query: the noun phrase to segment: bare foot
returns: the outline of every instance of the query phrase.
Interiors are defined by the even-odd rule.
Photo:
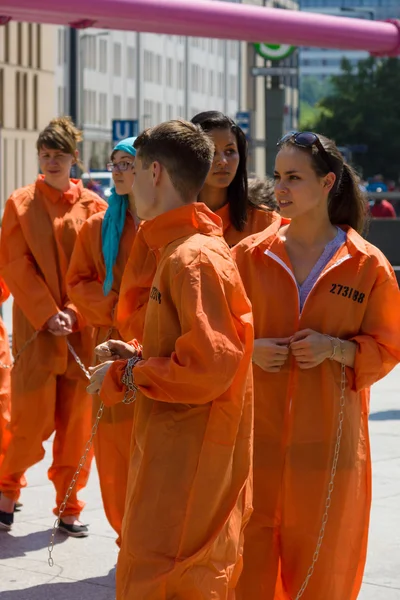
[[[8,513],[12,513],[14,512],[14,508],[15,502],[14,500],[7,497],[2,494],[1,493],[0,502],[0,511],[6,512]]]

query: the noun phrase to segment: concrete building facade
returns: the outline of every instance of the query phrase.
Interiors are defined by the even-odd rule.
[[[0,27],[0,204],[0,210],[2,215],[5,202],[14,189],[26,185],[35,180],[38,171],[36,147],[35,146],[38,134],[54,115],[54,93],[55,89],[54,74],[55,26],[11,22]]]

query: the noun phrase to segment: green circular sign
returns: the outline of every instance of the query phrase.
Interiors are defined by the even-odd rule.
[[[265,59],[270,60],[280,60],[285,58],[292,54],[295,51],[296,47],[285,44],[275,44],[259,43],[255,43],[254,46],[256,51],[259,55]]]

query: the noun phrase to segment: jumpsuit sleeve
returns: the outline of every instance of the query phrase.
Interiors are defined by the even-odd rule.
[[[209,403],[223,394],[231,385],[245,352],[244,338],[239,333],[240,316],[232,314],[225,291],[225,283],[210,263],[201,262],[185,269],[172,280],[171,296],[177,311],[181,327],[181,334],[175,342],[175,349],[170,357],[151,357],[138,363],[134,368],[134,380],[140,391],[147,397],[157,401],[198,405]],[[112,365],[104,381],[100,394],[105,404],[112,403],[114,393],[120,396],[123,390],[120,383],[125,361],[118,361]],[[250,310],[246,302],[246,309],[249,314]],[[245,295],[241,289],[238,294]]]
[[[32,325],[37,330],[42,329],[50,317],[58,313],[60,309],[57,305],[41,274],[38,266],[26,242],[13,201],[10,199],[6,204],[2,224],[2,232],[0,244],[0,270],[16,302]]]
[[[10,292],[3,278],[0,277],[0,305],[4,303],[9,297],[10,296]]]
[[[359,334],[350,339],[358,344],[355,358],[353,388],[356,392],[370,386],[390,372],[400,360],[400,293],[395,275],[390,268],[390,274],[382,281],[377,280],[368,299],[368,303]]]
[[[117,293],[112,289],[105,297],[103,290],[103,284],[100,278],[96,264],[100,259],[93,255],[93,244],[91,222],[86,222],[79,233],[74,248],[67,274],[67,291],[70,299],[89,324],[96,327],[111,327],[113,324],[113,313],[118,297]]]
[[[151,288],[157,266],[157,262],[156,253],[150,249],[146,242],[141,228],[138,229],[124,273],[121,284],[119,297],[116,312],[116,327],[125,341],[129,341],[135,338],[142,342],[143,336],[145,317]]]

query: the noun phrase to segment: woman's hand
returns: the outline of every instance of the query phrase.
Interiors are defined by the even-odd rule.
[[[289,352],[289,346],[290,338],[262,338],[254,340],[253,362],[266,372],[273,373],[279,372],[281,368],[287,360]]]
[[[108,361],[94,367],[89,367],[89,371],[91,375],[90,383],[86,389],[89,394],[98,394],[100,391],[105,377],[109,369],[113,363],[113,361]]]
[[[305,329],[296,333],[290,340],[290,349],[300,369],[310,369],[320,364],[326,359],[331,357],[332,353],[332,343],[329,337],[325,335],[309,329]]]
[[[104,343],[99,345],[95,348],[95,352],[97,357],[100,362],[122,360],[122,359],[127,360],[134,357],[138,356],[138,351],[132,346],[120,340],[109,340]]]

